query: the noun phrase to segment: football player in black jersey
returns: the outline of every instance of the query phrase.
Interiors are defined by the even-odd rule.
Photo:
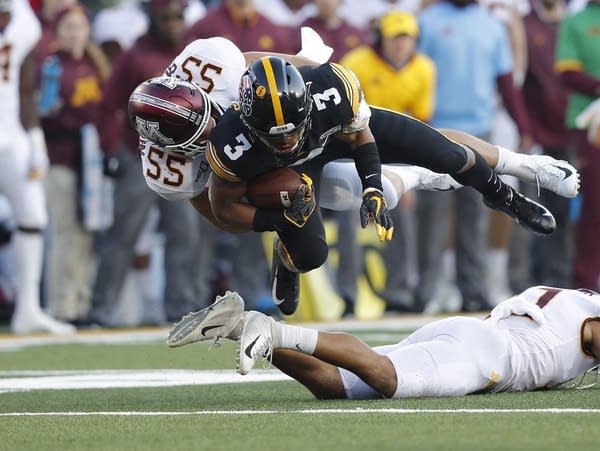
[[[272,56],[260,59],[249,66],[240,83],[239,103],[228,110],[211,133],[206,156],[216,176],[211,177],[209,190],[212,211],[217,219],[231,228],[239,230],[276,231],[279,238],[275,244],[273,259],[273,291],[275,300],[283,314],[292,314],[296,309],[299,293],[299,272],[306,272],[321,266],[326,260],[328,251],[321,214],[315,206],[315,195],[318,191],[319,174],[324,164],[335,159],[350,158],[354,160],[364,188],[363,204],[361,208],[361,224],[364,228],[371,218],[375,223],[380,240],[390,239],[393,229],[381,187],[381,163],[404,163],[425,167],[436,172],[449,174],[463,185],[471,186],[481,192],[487,205],[504,212],[530,230],[547,235],[555,229],[555,220],[547,209],[521,195],[502,182],[481,155],[466,145],[456,143],[425,124],[404,115],[368,106],[363,99],[359,84],[352,72],[340,65],[329,63],[320,66],[296,68],[281,58]],[[248,180],[271,169],[288,165],[306,175],[306,185],[287,210],[283,211],[254,207],[242,202]]]

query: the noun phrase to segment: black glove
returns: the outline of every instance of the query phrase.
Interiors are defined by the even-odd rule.
[[[290,206],[284,211],[284,215],[287,220],[299,228],[303,227],[316,207],[316,201],[314,195],[312,180],[307,174],[301,174],[301,177],[304,182],[296,193]]]
[[[383,194],[380,190],[373,188],[368,188],[364,191],[360,214],[361,224],[362,228],[366,228],[371,218],[374,221],[378,237],[381,242],[392,239],[393,233],[393,222],[390,214],[387,208],[387,204]]]
[[[105,155],[103,159],[103,171],[104,175],[110,177],[115,178],[119,177],[124,174],[125,170],[124,166],[121,163],[118,157],[114,155]]]

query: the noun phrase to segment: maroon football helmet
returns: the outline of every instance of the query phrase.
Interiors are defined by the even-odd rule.
[[[208,137],[221,113],[220,107],[211,101],[208,95],[194,83],[171,77],[163,76],[144,81],[134,90],[129,99],[128,106],[129,117],[138,133],[145,138],[168,151],[182,154],[188,157],[195,155],[204,151]]]

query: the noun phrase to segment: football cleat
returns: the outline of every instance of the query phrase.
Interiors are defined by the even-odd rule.
[[[244,302],[238,293],[227,291],[224,296],[217,296],[215,302],[211,305],[199,311],[185,315],[179,322],[172,327],[168,335],[167,344],[171,347],[177,347],[200,341],[214,340],[214,345],[218,345],[218,341],[220,337],[228,338],[232,340],[238,340],[240,336],[241,332],[244,309]]]
[[[563,160],[557,160],[550,156],[546,155],[529,155],[522,161],[522,166],[528,169],[532,172],[538,186],[549,190],[561,196],[569,198],[576,197],[579,191],[580,183],[580,176],[577,170],[567,162]]]
[[[241,335],[238,344],[236,363],[236,368],[238,373],[244,375],[248,374],[259,359],[267,360],[271,358],[273,348],[272,343],[272,336],[271,323],[273,319],[261,313],[253,311],[248,311],[243,324]]]
[[[299,300],[299,292],[300,288],[299,281],[299,273],[290,270],[286,268],[278,252],[279,238],[274,239],[273,253],[271,278],[272,276],[272,296],[275,303],[284,315],[291,315],[296,311]]]
[[[515,191],[508,185],[509,195],[506,199],[501,199],[492,201],[484,196],[484,203],[489,207],[503,212],[511,217],[518,223],[526,229],[538,234],[550,234],[556,229],[556,222],[554,216],[545,207]]]
[[[450,175],[446,174],[437,173],[422,167],[414,166],[410,168],[419,175],[419,182],[415,189],[435,191],[447,191],[459,189],[463,186],[451,177]]]

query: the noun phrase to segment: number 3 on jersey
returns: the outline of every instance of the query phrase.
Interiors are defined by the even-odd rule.
[[[224,153],[232,160],[236,160],[242,156],[244,152],[252,147],[250,141],[246,138],[244,134],[241,133],[235,137],[238,144],[232,148],[229,144],[224,147]]]

